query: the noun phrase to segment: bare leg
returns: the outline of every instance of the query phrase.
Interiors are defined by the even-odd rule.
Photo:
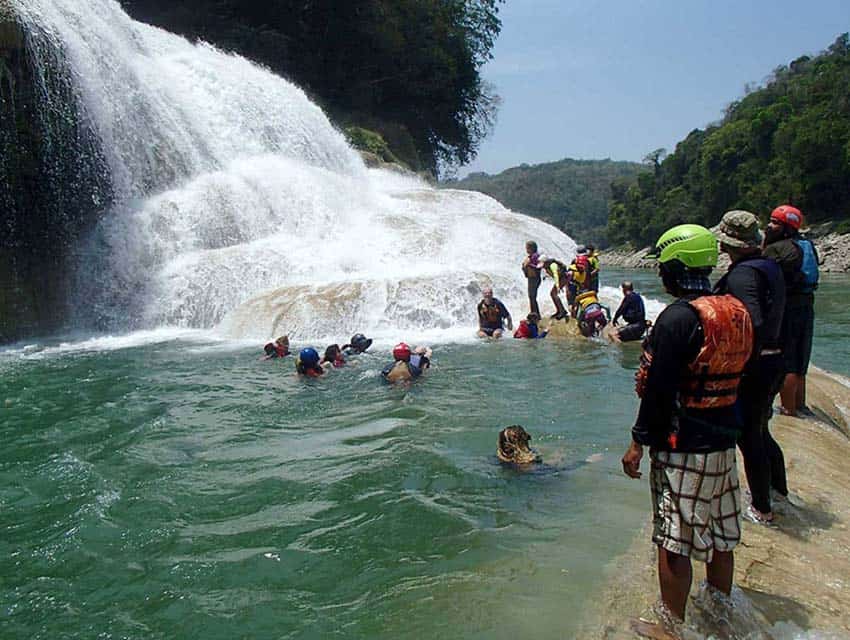
[[[796,404],[798,409],[802,409],[806,407],[806,377],[803,375],[799,376],[799,380],[795,398],[796,400]]]
[[[798,409],[797,402],[799,381],[801,376],[793,373],[786,373],[780,392],[781,406],[783,415],[796,416]]]
[[[658,551],[658,566],[659,580],[662,600],[670,612],[679,619],[684,620],[686,604],[692,580],[692,569],[690,557],[675,554],[659,546]]]
[[[730,595],[734,572],[734,556],[733,552],[720,552],[715,550],[711,562],[707,564],[706,568],[707,580],[713,587],[727,595]]]

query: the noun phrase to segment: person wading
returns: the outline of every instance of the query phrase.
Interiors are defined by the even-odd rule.
[[[728,271],[715,285],[714,292],[718,294],[731,294],[743,303],[749,312],[754,332],[754,350],[739,387],[737,405],[742,418],[743,428],[741,439],[738,443],[742,453],[752,502],[744,516],[753,522],[765,524],[773,520],[770,491],[771,487],[784,498],[788,494],[784,458],[781,448],[771,435],[768,428],[774,399],[781,385],[784,371],[780,335],[785,307],[785,287],[782,271],[774,260],[762,257],[761,245],[763,240],[757,217],[753,213],[738,210],[727,212],[713,230],[720,244],[720,250],[729,255],[732,261]]]
[[[659,238],[652,256],[659,261],[659,273],[666,291],[678,299],[663,310],[644,344],[639,371],[636,375],[636,392],[641,399],[630,446],[621,460],[624,473],[637,479],[644,446],[650,446],[651,470],[650,479],[653,508],[653,542],[658,546],[658,568],[661,596],[669,623],[684,620],[687,599],[692,580],[692,558],[706,563],[708,584],[723,594],[730,595],[734,569],[733,549],[740,540],[740,495],[735,455],[738,426],[734,405],[740,378],[752,351],[752,324],[745,306],[733,296],[712,296],[708,277],[717,260],[717,243],[713,234],[703,226],[689,224],[673,227]],[[632,626],[641,634],[666,637],[662,627],[637,621]]]

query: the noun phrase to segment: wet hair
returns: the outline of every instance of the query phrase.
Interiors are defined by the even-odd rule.
[[[532,312],[528,314],[526,319],[529,323],[536,324],[540,319],[540,318],[539,314]]]
[[[340,352],[340,348],[338,344],[332,344],[327,347],[324,354],[324,360],[328,362],[332,362],[336,359]]]
[[[277,338],[275,342],[278,344],[282,345],[284,344],[288,346],[289,344],[289,339],[287,335],[285,335]]]
[[[268,342],[264,347],[264,351],[266,355],[272,355],[276,353],[275,347],[274,343]]]
[[[533,253],[538,251],[538,246],[536,242],[532,240],[530,240],[525,243],[526,249],[530,249]]]
[[[628,291],[633,291],[634,287],[632,282],[627,280],[624,280],[621,284],[622,288]]]

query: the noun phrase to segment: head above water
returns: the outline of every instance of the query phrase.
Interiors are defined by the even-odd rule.
[[[359,353],[366,351],[371,345],[373,341],[367,338],[363,333],[357,333],[353,335],[348,346],[350,347]]]
[[[505,463],[520,464],[528,464],[540,462],[540,458],[538,454],[529,448],[528,444],[531,440],[531,436],[521,425],[512,425],[501,430],[498,437],[497,452],[497,456],[501,462]]]
[[[493,291],[492,287],[488,286],[485,286],[482,290],[482,295],[485,299],[492,298],[493,296]]]
[[[327,346],[324,355],[324,361],[332,362],[337,359],[341,352],[340,348],[338,344],[334,344]]]
[[[532,240],[530,240],[525,243],[525,247],[526,251],[529,255],[538,252],[538,246],[536,242]]]
[[[290,343],[289,344],[289,339],[287,335],[286,335],[278,337],[275,341],[277,345],[283,346],[288,348]]]
[[[264,345],[264,350],[265,354],[269,356],[274,354],[276,353],[275,346],[273,343],[270,342]]]
[[[300,350],[298,361],[303,365],[309,368],[316,367],[320,360],[318,352],[313,347],[308,347]]]
[[[394,360],[399,361],[409,362],[411,355],[411,350],[408,344],[401,342],[394,347],[393,352],[393,356]]]
[[[629,292],[634,291],[634,287],[632,282],[627,280],[623,280],[620,286],[623,292],[625,293]]]

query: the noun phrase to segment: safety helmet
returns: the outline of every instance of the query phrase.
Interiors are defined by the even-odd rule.
[[[587,255],[578,255],[576,258],[576,265],[582,268],[587,269],[589,262]]]
[[[795,230],[799,230],[803,222],[803,215],[800,210],[790,205],[781,205],[774,209],[771,214],[771,219],[779,221]]]
[[[299,354],[299,361],[304,365],[308,367],[315,367],[319,362],[320,358],[318,353],[313,347],[308,347],[301,350]]]
[[[660,236],[653,251],[645,257],[657,260],[663,264],[676,259],[689,268],[710,268],[716,266],[718,255],[717,239],[709,229],[697,224],[683,224],[673,227]]]
[[[411,351],[410,346],[403,342],[401,342],[394,347],[393,352],[393,356],[395,360],[400,361],[410,361]]]

